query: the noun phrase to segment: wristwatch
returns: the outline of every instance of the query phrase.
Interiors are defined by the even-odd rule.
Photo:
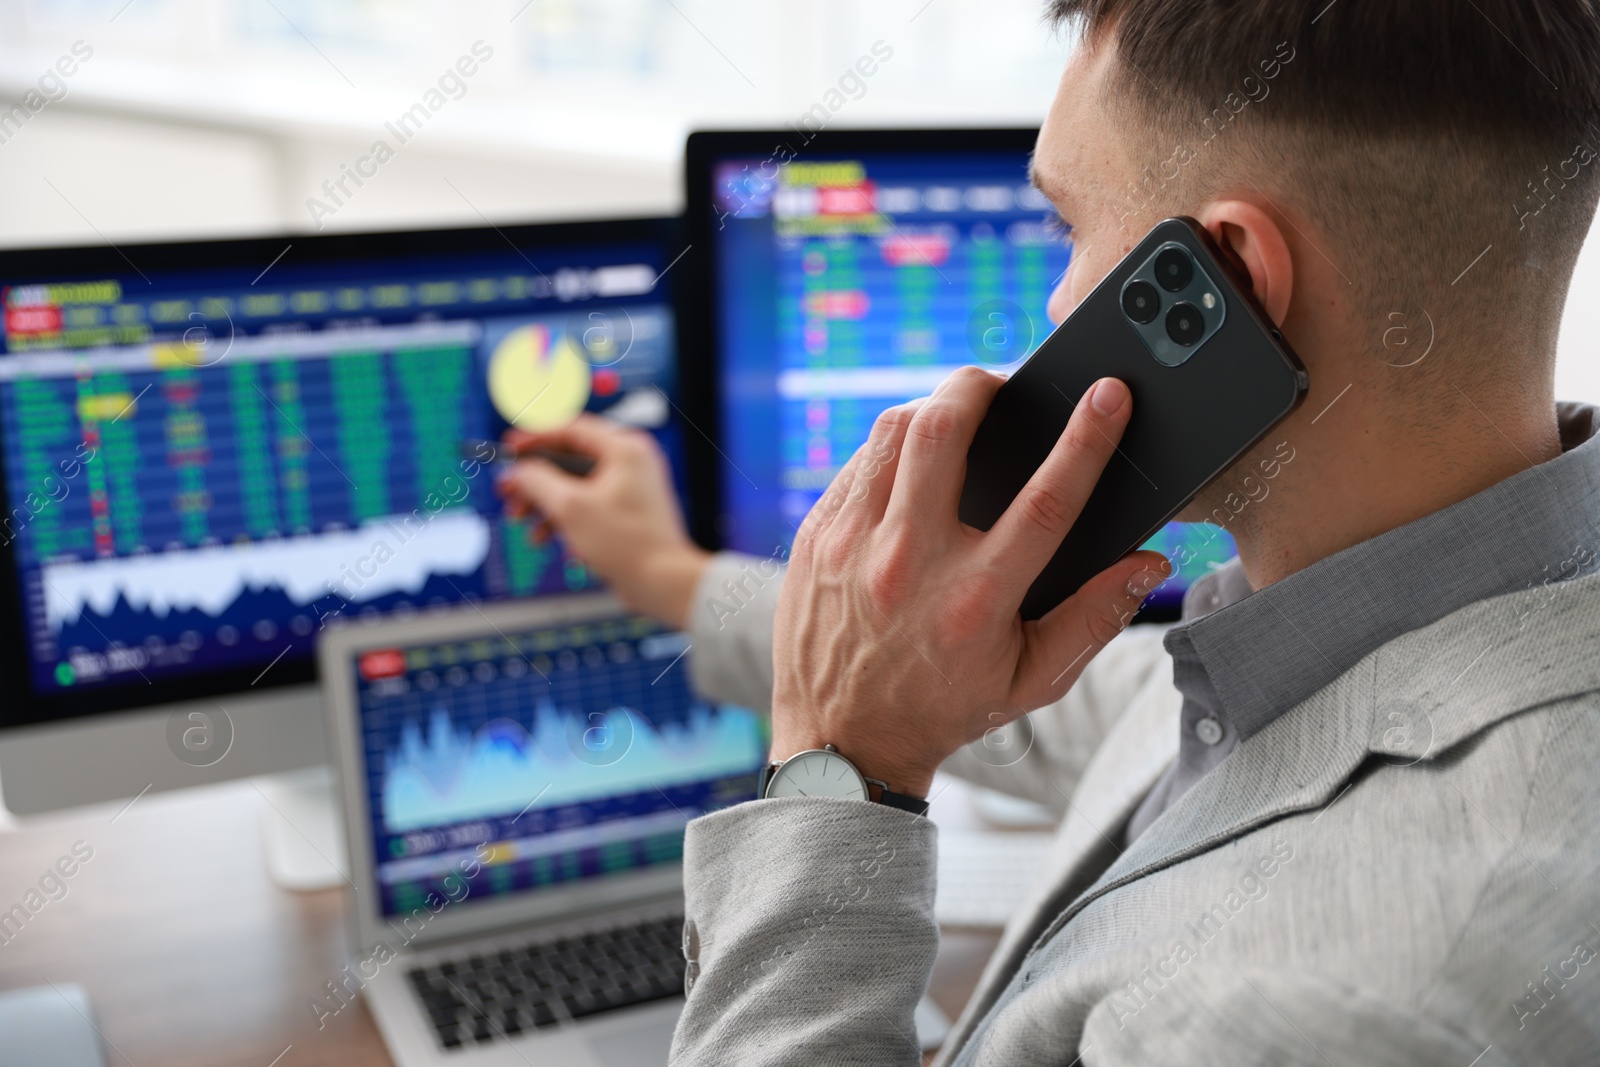
[[[802,796],[827,797],[873,801],[919,815],[925,815],[930,807],[927,800],[891,791],[885,782],[865,776],[830,743],[823,748],[801,751],[786,760],[772,762],[762,772],[759,796],[763,798]]]

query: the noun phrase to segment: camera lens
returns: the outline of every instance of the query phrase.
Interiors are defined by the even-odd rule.
[[[1137,280],[1128,284],[1123,291],[1122,304],[1126,314],[1135,322],[1142,325],[1153,321],[1159,313],[1160,305],[1160,297],[1155,287],[1144,281]]]
[[[1171,340],[1181,346],[1188,347],[1194,345],[1203,335],[1205,328],[1205,321],[1201,312],[1194,304],[1187,302],[1179,302],[1172,307],[1166,318],[1166,332]]]
[[[1176,248],[1168,248],[1157,256],[1154,263],[1154,272],[1158,283],[1169,292],[1179,292],[1188,285],[1193,275],[1193,263],[1186,251]]]

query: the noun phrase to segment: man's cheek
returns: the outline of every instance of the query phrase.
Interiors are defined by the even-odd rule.
[[[1103,279],[1107,271],[1106,265],[1097,257],[1090,259],[1080,259],[1076,255],[1069,265],[1069,272],[1065,280],[1070,289],[1071,297],[1068,313],[1075,312]]]
[[[1066,319],[1077,306],[1080,298],[1073,292],[1075,277],[1079,272],[1078,263],[1074,260],[1049,297],[1046,311],[1052,325],[1058,325]]]
[[[1058,287],[1051,295],[1047,304],[1046,313],[1052,327],[1059,326],[1070,314],[1071,297]]]

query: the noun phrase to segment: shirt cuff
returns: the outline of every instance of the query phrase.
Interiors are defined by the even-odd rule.
[[[912,1015],[930,975],[939,942],[933,913],[936,861],[936,829],[929,819],[867,801],[798,797],[748,801],[691,821],[685,841],[686,942],[688,1002],[675,1046],[681,1051],[750,1042],[749,1056],[718,1057],[724,1062],[756,1062],[761,1043],[814,1030],[820,1020],[830,1020],[831,1040],[871,1062],[896,1062],[914,1030]]]

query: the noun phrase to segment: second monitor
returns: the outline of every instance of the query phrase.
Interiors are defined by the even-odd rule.
[[[1054,230],[1050,204],[1028,181],[1036,129],[787,131],[694,133],[688,143],[686,200],[691,243],[699,250],[687,278],[686,337],[693,353],[706,356],[710,382],[689,391],[691,417],[719,440],[721,453],[708,452],[696,466],[715,475],[720,488],[698,496],[697,534],[735,549],[766,556],[785,552],[805,514],[867,435],[882,409],[928,393],[953,369],[970,363],[1009,373],[1051,332],[1045,304],[1071,260],[1070,241]],[[1150,614],[1171,616],[1188,584],[1235,553],[1226,532],[1174,522],[1150,542],[1181,564],[1177,576],[1151,596]]]

